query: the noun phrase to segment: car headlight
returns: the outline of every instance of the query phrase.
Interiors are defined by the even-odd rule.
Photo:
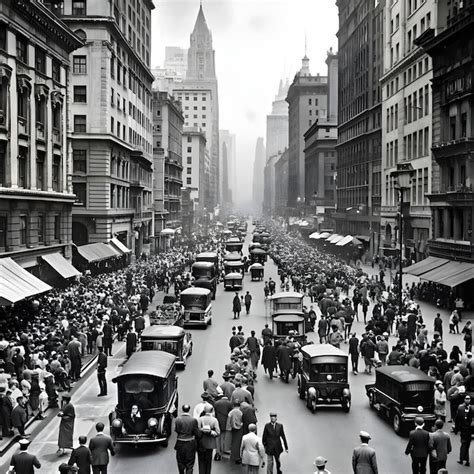
[[[332,375],[328,374],[326,377],[327,380],[330,381],[332,380]]]
[[[344,390],[343,388],[342,395],[345,397],[350,397],[350,390],[347,388],[345,388]]]
[[[423,407],[422,406],[418,406],[417,409],[418,412],[422,413],[423,411]]]
[[[120,433],[121,432],[123,427],[123,423],[121,419],[117,418],[116,418],[112,421],[111,425],[112,431],[116,433]]]
[[[156,418],[152,417],[148,420],[148,427],[151,428],[155,428],[158,424],[158,420]]]

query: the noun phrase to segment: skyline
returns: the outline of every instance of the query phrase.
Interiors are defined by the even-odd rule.
[[[278,89],[280,79],[289,79],[291,83],[295,74],[301,67],[301,60],[305,52],[305,35],[312,74],[327,75],[327,68],[325,62],[326,54],[330,47],[337,51],[337,40],[336,36],[338,19],[336,5],[328,2],[321,6],[310,0],[204,0],[202,4],[207,23],[212,33],[216,59],[216,67],[219,86],[220,120],[219,128],[229,130],[237,135],[237,175],[238,189],[234,191],[235,202],[241,205],[250,194],[246,192],[251,186],[247,171],[253,164],[256,143],[259,136],[265,137],[266,116],[271,113],[271,106]],[[157,4],[152,16],[153,37],[151,67],[163,66],[166,45],[189,48],[189,36],[193,28],[199,9],[199,0],[164,0]],[[280,35],[274,35],[275,30],[281,31]],[[254,44],[260,44],[261,48],[255,48]]]

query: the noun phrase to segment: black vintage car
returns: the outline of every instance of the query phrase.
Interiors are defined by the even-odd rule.
[[[348,355],[341,350],[329,344],[309,344],[301,348],[301,352],[303,357],[301,373],[298,376],[298,393],[300,398],[306,400],[307,407],[314,413],[319,405],[340,405],[345,412],[349,412],[351,405],[351,394],[348,381]]]
[[[402,434],[409,430],[414,428],[414,421],[416,417],[422,417],[425,421],[425,427],[429,428],[433,425],[437,418],[434,412],[434,386],[435,380],[417,368],[399,365],[391,365],[375,369],[375,383],[366,385],[366,391],[369,401],[369,406],[385,416],[391,421],[394,431],[398,434]]]
[[[161,351],[147,351],[134,353],[124,365],[120,374],[114,378],[113,382],[117,384],[118,394],[118,402],[114,410],[109,416],[111,437],[116,444],[131,444],[160,443],[167,447],[168,439],[172,432],[172,418],[177,416],[178,403],[177,380],[175,372],[176,355]],[[140,416],[135,416],[136,412]]]
[[[217,288],[217,272],[214,263],[206,261],[197,261],[192,264],[191,271],[192,275],[194,279],[193,286],[210,290],[212,295],[212,299],[215,299]]]

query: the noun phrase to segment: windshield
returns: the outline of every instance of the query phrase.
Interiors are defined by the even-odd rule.
[[[431,383],[415,382],[417,383],[410,383],[406,384],[405,389],[404,399],[405,403],[409,406],[416,406],[420,405],[425,406],[431,406],[434,402],[433,388]]]
[[[167,388],[168,380],[164,380],[150,377],[137,375],[126,379],[119,384],[119,405],[122,410],[129,411],[133,405],[137,405],[140,410],[148,410],[161,407],[167,403]]]
[[[277,326],[277,334],[280,335],[289,335],[289,331],[294,331],[298,332],[299,327],[300,323],[298,322],[276,322]]]
[[[194,295],[188,294],[186,295],[181,295],[181,303],[186,309],[191,308],[206,309],[209,303],[207,295]]]
[[[159,350],[170,353],[176,355],[178,354],[178,341],[156,340],[142,340],[142,351],[153,350]]]

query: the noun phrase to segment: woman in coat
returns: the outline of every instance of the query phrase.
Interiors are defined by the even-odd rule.
[[[259,472],[260,465],[264,467],[265,463],[264,461],[265,451],[261,439],[256,435],[257,428],[255,424],[249,424],[249,433],[243,436],[241,444],[240,453],[242,461],[242,465],[246,467],[246,474],[255,474]]]
[[[233,299],[233,311],[234,319],[236,319],[240,318],[241,306],[241,302],[239,296],[237,291]]]
[[[66,402],[61,412],[58,413],[58,415],[61,419],[59,430],[58,445],[58,454],[62,455],[66,454],[65,449],[73,449],[74,421],[75,423],[75,411],[74,407],[71,402],[71,396],[68,394],[64,394],[63,398]]]
[[[273,345],[271,340],[267,340],[263,349],[262,356],[262,365],[269,375],[271,380],[273,377],[273,372],[276,371],[277,363],[276,353],[276,349]]]

